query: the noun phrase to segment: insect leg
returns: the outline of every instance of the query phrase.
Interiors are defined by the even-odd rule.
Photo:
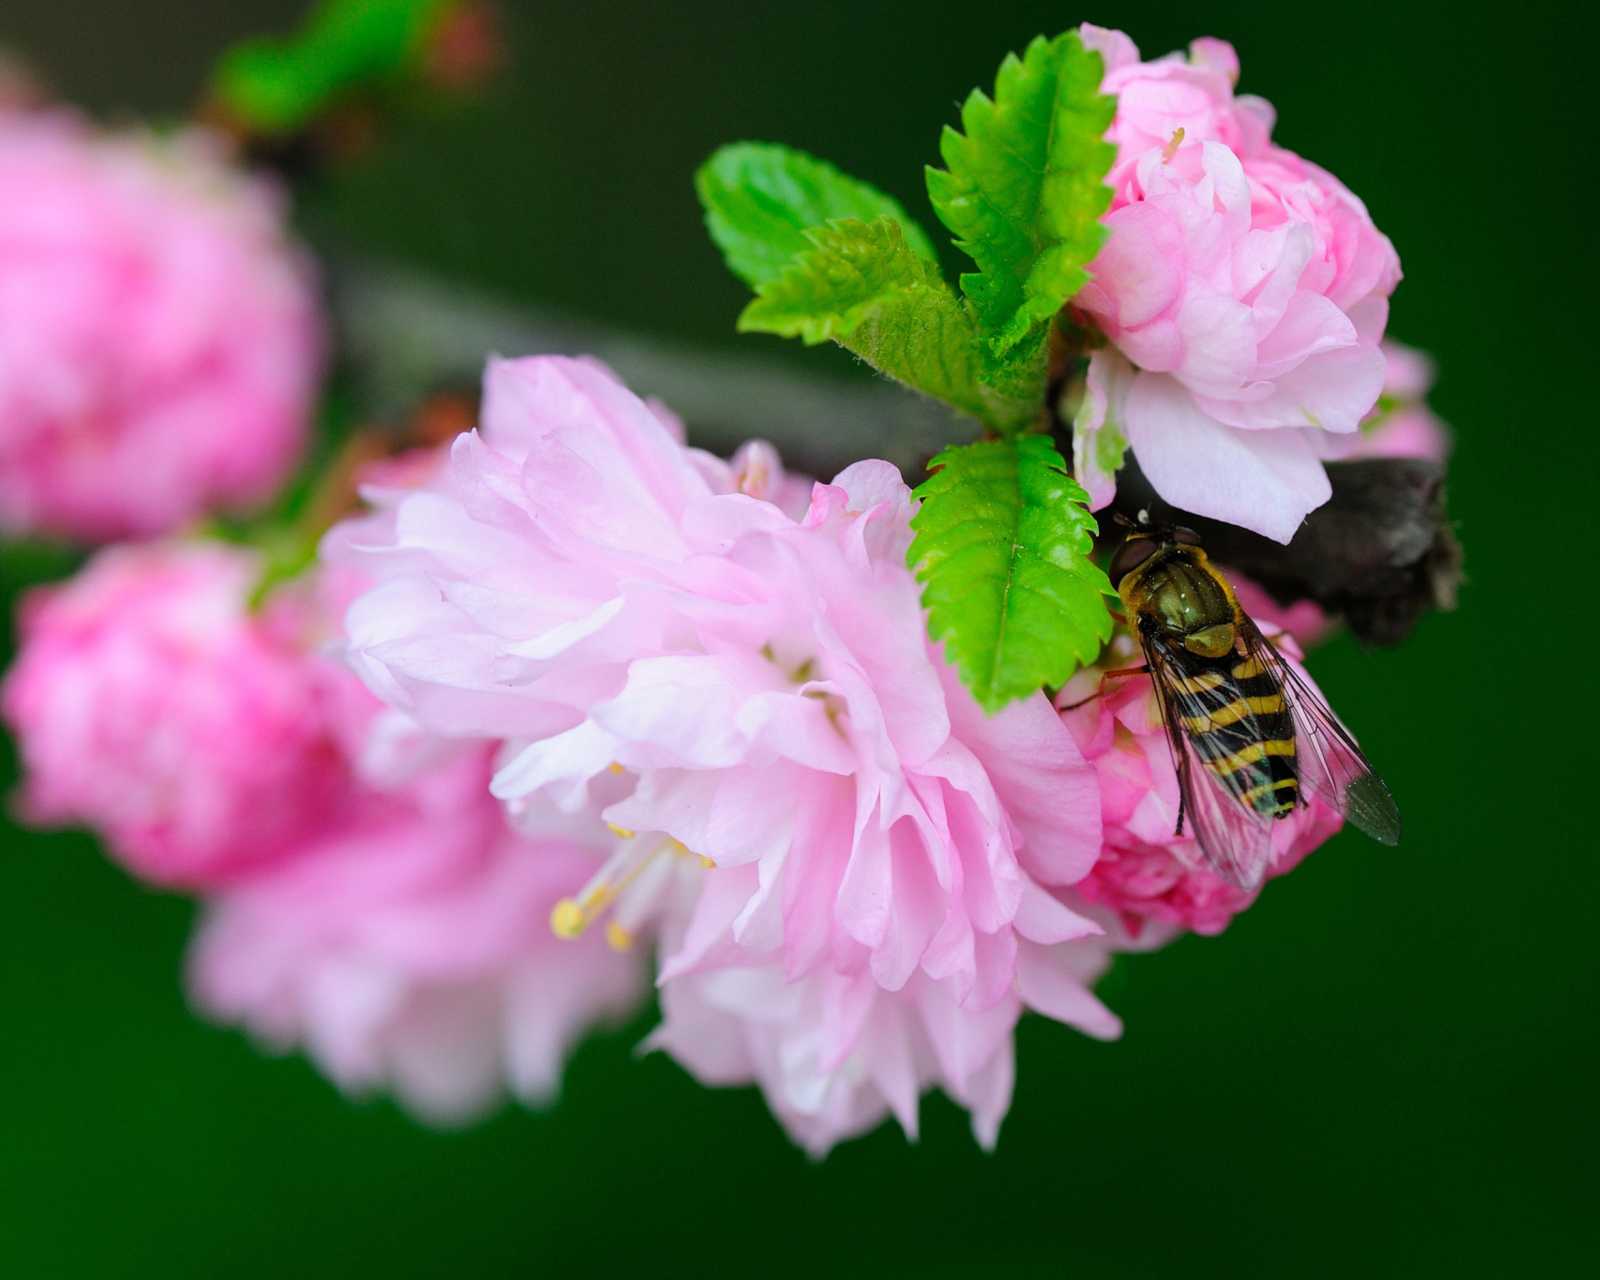
[[[1076,709],[1104,695],[1104,681],[1114,678],[1124,678],[1129,676],[1148,673],[1149,669],[1148,664],[1133,668],[1120,669],[1103,673],[1096,693],[1075,703],[1058,708],[1062,711]]]

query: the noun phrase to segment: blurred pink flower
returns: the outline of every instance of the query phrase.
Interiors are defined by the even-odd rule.
[[[208,136],[194,130],[163,138],[143,133],[102,134],[67,113],[0,112],[0,528],[93,540],[171,532],[214,508],[249,506],[267,499],[288,474],[302,446],[320,365],[321,333],[309,261],[286,242],[278,191],[230,168]]]
[[[1096,697],[1104,672],[1139,665],[1137,644],[1120,633],[1095,666],[1081,670],[1056,696],[1062,718],[1099,775],[1105,842],[1095,866],[1073,889],[1083,900],[1115,911],[1130,937],[1137,940],[1148,925],[1177,926],[1207,935],[1221,933],[1236,915],[1252,904],[1261,890],[1246,892],[1226,883],[1211,871],[1191,834],[1175,836],[1180,798],[1177,777],[1151,678],[1146,675],[1119,678],[1104,685],[1104,696]],[[1274,826],[1269,878],[1286,873],[1343,826],[1339,814],[1317,799]],[[1298,668],[1300,654],[1290,638],[1264,626],[1285,657]]]
[[[1382,346],[1388,361],[1386,380],[1378,408],[1364,421],[1360,443],[1351,456],[1358,458],[1381,457],[1414,458],[1443,463],[1454,447],[1450,427],[1435,415],[1426,401],[1436,376],[1435,363],[1426,353],[1386,338]]]
[[[619,1022],[639,1006],[648,985],[640,955],[615,951],[598,932],[572,943],[555,937],[549,924],[552,907],[591,876],[612,838],[600,822],[549,814],[537,839],[508,831],[500,805],[489,795],[490,757],[482,745],[459,745],[386,790],[368,785],[348,819],[309,839],[291,859],[266,867],[210,900],[190,954],[190,986],[199,1008],[219,1021],[240,1023],[271,1048],[284,1052],[299,1044],[339,1087],[357,1094],[389,1089],[411,1113],[436,1126],[469,1123],[493,1107],[506,1089],[529,1105],[547,1104],[558,1093],[564,1061],[578,1040],[597,1023]]]
[[[861,462],[814,491],[800,521],[758,494],[784,500],[777,460],[747,449],[728,467],[680,445],[673,424],[591,361],[544,357],[489,365],[481,434],[456,440],[451,477],[328,539],[329,554],[381,579],[346,615],[352,657],[377,693],[440,734],[510,739],[494,788],[513,810],[547,796],[576,813],[621,776],[633,789],[602,812],[631,838],[606,883],[582,899],[597,907],[632,893],[669,845],[711,860],[660,982],[726,970],[771,970],[771,981],[855,993],[854,1010],[911,1008],[882,995],[938,988],[949,1016],[979,1016],[1016,1003],[1031,952],[1100,932],[1047,889],[1079,880],[1100,852],[1100,807],[1094,774],[1042,694],[986,718],[927,639],[917,586],[905,564],[912,498],[888,463]],[[849,1017],[836,1026],[826,1070],[837,1069],[878,1033],[876,1022]],[[959,1097],[973,1097],[975,1060],[942,1080]],[[1080,982],[1073,1009],[1099,1008]]]
[[[1085,26],[1082,35],[1106,60],[1105,92],[1119,94],[1118,115],[1108,136],[1119,144],[1106,244],[1089,268],[1094,278],[1073,301],[1112,341],[1092,355],[1086,397],[1075,424],[1075,466],[1097,509],[1110,501],[1125,444],[1160,495],[1178,508],[1234,523],[1284,542],[1331,493],[1321,460],[1347,454],[1359,444],[1358,426],[1377,401],[1386,375],[1380,341],[1387,321],[1388,297],[1401,278],[1398,258],[1359,200],[1327,172],[1269,141],[1273,112],[1262,99],[1232,96],[1239,65],[1231,47],[1217,40],[1196,41],[1186,62],[1176,55],[1146,64],[1123,34]]]
[[[192,542],[108,547],[67,583],[33,591],[21,609],[19,652],[0,693],[5,718],[16,734],[24,774],[20,797],[22,813],[32,823],[89,825],[104,836],[110,853],[141,877],[166,885],[207,888],[263,860],[282,856],[287,845],[327,822],[343,803],[348,784],[343,759],[326,726],[326,701],[351,682],[328,661],[309,658],[311,613],[300,594],[284,592],[258,616],[246,608],[261,567],[255,552],[218,543]]]

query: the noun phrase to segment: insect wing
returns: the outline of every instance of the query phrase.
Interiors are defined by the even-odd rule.
[[[1247,619],[1241,633],[1248,651],[1274,672],[1281,684],[1295,724],[1300,785],[1303,796],[1315,796],[1344,815],[1363,832],[1387,846],[1397,845],[1401,834],[1401,818],[1394,799],[1353,738],[1321,696]]]
[[[1235,696],[1231,685],[1197,691],[1186,668],[1185,655],[1176,654],[1156,638],[1143,637],[1143,647],[1158,695],[1181,791],[1183,811],[1211,868],[1225,881],[1249,892],[1260,884],[1270,860],[1273,818],[1255,809],[1243,794],[1249,783],[1246,774],[1218,775],[1207,767],[1193,735],[1184,728],[1185,720],[1207,717]],[[1246,747],[1254,740],[1253,721],[1247,719],[1207,735],[1207,750],[1230,752]]]

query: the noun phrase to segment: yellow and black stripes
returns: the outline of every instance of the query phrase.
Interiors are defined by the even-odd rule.
[[[1214,728],[1232,724],[1252,716],[1259,717],[1284,710],[1286,705],[1281,694],[1236,698],[1227,705],[1198,717],[1184,717],[1184,727],[1191,733],[1205,733]]]
[[[1301,799],[1294,714],[1266,641],[1241,609],[1227,581],[1210,565],[1194,534],[1175,529],[1148,535],[1149,551],[1137,535],[1130,535],[1117,587],[1159,688],[1163,712],[1185,792],[1186,810],[1194,814],[1214,865],[1234,865],[1231,860],[1265,858],[1259,842],[1267,840],[1272,819],[1290,814]],[[1195,804],[1190,788],[1203,785],[1225,794],[1228,805]]]
[[[1175,687],[1184,693],[1196,697],[1206,695],[1227,685],[1228,679],[1225,673],[1219,670],[1208,670],[1192,675],[1175,669],[1171,674],[1171,679]]]
[[[1275,673],[1258,656],[1205,659],[1186,652],[1171,664],[1172,703],[1182,729],[1202,764],[1238,802],[1266,816],[1281,817],[1293,811],[1299,799],[1295,730],[1291,712]]]
[[[1298,778],[1288,777],[1258,785],[1245,792],[1241,799],[1259,811],[1285,815],[1293,810],[1298,792]]]
[[[1295,753],[1295,744],[1292,738],[1252,742],[1242,748],[1213,755],[1203,755],[1208,768],[1219,776],[1227,776],[1267,761],[1272,757],[1293,757]]]

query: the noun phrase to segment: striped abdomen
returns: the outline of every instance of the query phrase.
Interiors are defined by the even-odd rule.
[[[1177,681],[1182,692],[1182,726],[1203,763],[1237,799],[1261,813],[1281,818],[1292,812],[1299,800],[1294,722],[1277,677],[1255,657],[1240,657],[1236,651],[1216,660],[1186,655],[1185,671]]]

